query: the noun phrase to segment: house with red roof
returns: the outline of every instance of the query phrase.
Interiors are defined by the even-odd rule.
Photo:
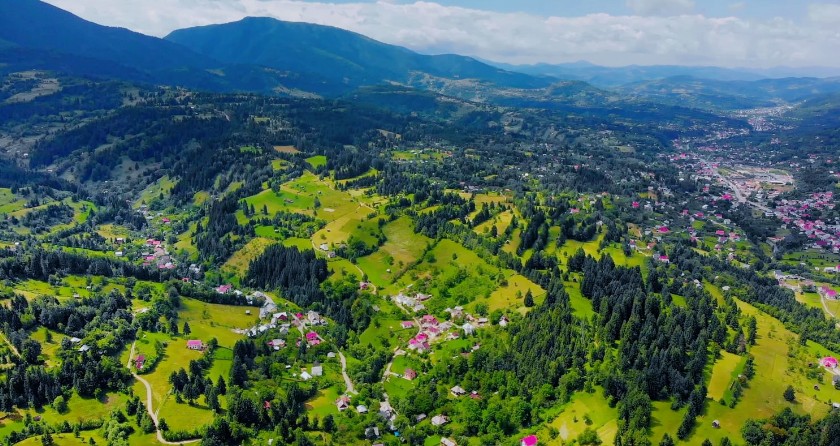
[[[538,444],[538,440],[537,436],[532,434],[525,437],[521,439],[521,446],[535,446]]]

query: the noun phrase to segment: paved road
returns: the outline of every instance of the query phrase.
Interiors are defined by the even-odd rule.
[[[718,169],[714,169],[715,175],[730,188],[733,192],[736,198],[737,202],[742,203],[748,204],[758,209],[763,212],[769,212],[773,214],[774,210],[766,206],[753,201],[748,200],[734,182],[724,176],[720,173]],[[700,160],[710,165],[713,163],[710,163],[704,159]]]
[[[135,373],[131,367],[131,360],[134,356],[135,346],[136,342],[132,344],[127,366],[131,372],[132,376],[144,385],[146,389],[146,407],[147,411],[154,423],[158,442],[168,445],[180,445],[194,443],[200,441],[200,439],[196,439],[177,442],[172,442],[165,440],[159,427],[157,414],[153,410],[153,402],[152,389],[149,382]]]
[[[349,393],[356,393],[353,383],[346,371],[347,370],[346,359],[342,352],[339,351],[338,355],[340,360],[341,366],[342,375],[347,389],[346,392]]]

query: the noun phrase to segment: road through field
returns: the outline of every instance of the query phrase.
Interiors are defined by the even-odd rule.
[[[132,376],[144,385],[146,389],[146,408],[155,425],[157,439],[159,443],[169,445],[180,445],[198,442],[200,439],[187,440],[178,442],[171,442],[164,439],[159,426],[157,414],[153,410],[152,388],[149,382],[135,373],[131,368],[131,360],[134,356],[135,346],[136,342],[132,344],[127,366],[131,372]]]

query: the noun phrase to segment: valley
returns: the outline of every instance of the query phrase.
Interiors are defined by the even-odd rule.
[[[750,79],[756,75],[695,68],[715,78],[652,78],[637,69],[534,67],[527,69],[632,79],[625,83],[602,79],[602,88],[581,81],[503,70],[463,56],[426,56],[335,28],[261,18],[176,31],[163,39],[98,25],[34,0],[1,4],[9,13],[0,22],[0,176],[0,440],[5,445],[399,445],[835,445],[840,433],[840,233],[836,79]],[[68,42],[35,38],[50,27]],[[246,37],[264,44],[242,46]]]

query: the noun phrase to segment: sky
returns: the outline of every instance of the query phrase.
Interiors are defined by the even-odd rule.
[[[840,0],[596,0],[343,0],[321,1],[297,0],[45,0],[95,23],[123,27],[147,34],[161,37],[178,28],[236,21],[247,16],[263,16],[335,26],[357,32],[383,42],[403,46],[425,54],[457,53],[491,61],[515,64],[558,63],[584,61],[607,66],[672,64],[677,65],[708,65],[746,68],[840,66]]]

